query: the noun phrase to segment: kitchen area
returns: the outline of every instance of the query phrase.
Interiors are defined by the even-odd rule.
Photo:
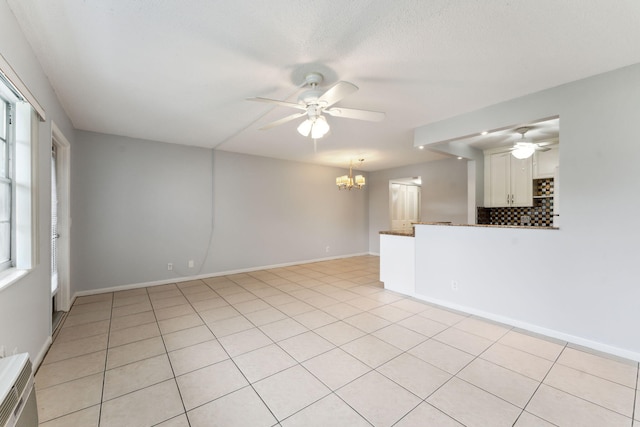
[[[490,233],[501,229],[524,230],[557,230],[560,225],[560,160],[559,117],[549,119],[527,123],[461,138],[453,142],[447,141],[448,146],[462,146],[476,157],[465,159],[474,166],[467,169],[469,178],[473,177],[473,172],[480,169],[475,175],[481,179],[472,184],[470,179],[468,203],[476,202],[469,207],[468,221],[452,221],[445,217],[422,216],[414,203],[404,203],[398,208],[397,180],[390,180],[390,230],[380,231],[380,278],[386,288],[406,295],[419,296],[416,292],[416,240],[423,233],[436,227],[457,228],[481,228]],[[455,292],[459,285],[456,280],[452,278],[450,290]],[[414,177],[414,182],[420,182],[419,177]],[[406,217],[404,221],[397,220]]]

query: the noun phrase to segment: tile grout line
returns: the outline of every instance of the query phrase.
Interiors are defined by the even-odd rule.
[[[171,361],[164,337],[157,318],[156,311],[151,300],[150,295],[147,288],[147,292],[152,308],[152,312],[155,319],[158,330],[160,334],[159,336],[162,341],[165,352],[165,355],[169,364],[173,378],[172,378],[178,393],[183,410],[184,415],[187,420],[188,427],[191,425],[187,412],[180,388],[178,384],[177,379],[173,365]],[[177,417],[180,415],[178,414],[166,420],[161,421],[158,423],[156,425]],[[179,289],[176,283],[176,287],[180,292],[184,297],[184,294],[181,289]]]
[[[553,362],[553,363],[534,391],[529,398],[524,406],[522,411],[514,423],[514,425],[526,410],[530,403],[538,392],[538,391],[553,368],[566,348],[568,347],[566,342],[562,349],[558,354]],[[551,424],[555,424],[548,420],[547,420],[536,414],[530,413],[533,415]]]
[[[99,427],[102,422],[103,404],[104,395],[106,383],[106,377],[107,365],[109,350],[109,344],[111,337],[111,322],[113,317],[114,301],[114,295],[115,294],[111,293],[111,313],[109,319],[109,326],[107,330],[107,340],[105,354],[104,368],[102,378],[102,387],[100,395],[99,409],[98,414],[98,423],[97,427]]]
[[[457,348],[446,343],[443,343],[439,341],[432,336],[426,341],[432,340],[451,347],[458,350],[473,356],[471,360],[463,366],[454,374],[452,374],[447,371],[446,372],[452,376],[446,381],[438,387],[423,400],[425,403],[430,404],[427,400],[455,378],[462,381],[487,393],[517,408],[517,406],[490,392],[463,379],[458,377],[458,374],[477,359],[480,359],[480,355],[487,351],[490,348],[497,342],[497,340],[480,353],[478,355],[474,355],[463,350]],[[456,419],[450,414],[446,413],[439,408],[433,405],[431,405],[449,417],[453,419],[457,422],[464,425],[461,420]],[[460,321],[448,326],[445,330],[452,328],[459,323],[465,319],[460,320]],[[428,363],[438,369],[443,370],[427,361],[423,362]],[[506,335],[507,331],[503,336]]]
[[[211,400],[191,409],[192,410],[208,404],[214,401],[229,395],[247,387],[251,387],[253,391],[271,414],[279,425],[279,421],[271,409],[266,403],[263,399],[261,395],[255,389],[244,373],[240,368],[224,346],[220,343],[219,339],[215,333],[211,330],[209,326],[205,321],[200,314],[200,312],[195,309],[190,301],[185,297],[191,307],[196,313],[200,319],[207,328],[211,333],[214,338],[218,343],[222,349],[228,356],[228,360],[232,362],[235,367],[240,373],[243,377],[247,383],[247,386],[242,387],[238,389],[217,397],[216,399]],[[207,287],[209,287],[211,290],[222,298],[228,303],[228,301],[213,289],[210,285],[203,281]],[[185,409],[185,417],[189,418],[187,414],[186,408],[183,401],[181,392],[180,394],[183,405]],[[177,384],[177,377],[176,380],[176,385],[180,393],[180,391],[179,387]],[[246,320],[253,324],[249,319]],[[180,292],[184,294],[180,288]],[[206,366],[212,366],[211,364]],[[216,363],[221,363],[220,361]],[[195,372],[194,370],[190,372]],[[240,314],[244,317],[244,315]]]
[[[636,363],[636,388],[634,398],[633,408],[632,415],[632,424],[633,426],[637,425],[635,420],[640,418],[640,414],[637,414],[639,410],[637,403],[640,400],[639,393],[638,389],[640,384],[640,363]],[[636,415],[638,415],[637,418],[636,417]]]
[[[631,389],[632,388],[611,380],[572,367],[559,362],[560,357],[566,349],[572,349],[567,342],[562,350],[545,376],[527,404],[528,405],[531,400],[551,371],[556,365],[563,366],[594,377],[617,385]],[[617,414],[626,418],[630,418],[628,416],[608,407],[604,406],[601,404],[593,401],[586,398],[548,384],[543,384],[546,386],[586,402],[610,412]],[[630,419],[633,425],[635,398],[632,404],[632,413]],[[637,392],[638,373],[636,373],[636,394]]]

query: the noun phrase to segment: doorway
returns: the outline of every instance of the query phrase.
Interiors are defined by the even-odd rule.
[[[51,169],[51,304],[52,326],[51,330],[52,335],[60,324],[65,312],[69,311],[70,297],[69,266],[70,233],[70,206],[69,202],[70,182],[70,144],[56,125],[52,122]]]
[[[398,232],[409,233],[413,233],[413,223],[420,222],[421,188],[421,177],[412,177],[408,178],[390,179],[389,186],[391,229]]]

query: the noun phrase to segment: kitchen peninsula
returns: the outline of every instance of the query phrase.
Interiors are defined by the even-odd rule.
[[[558,336],[544,327],[544,322],[533,320],[547,312],[545,294],[550,293],[549,284],[555,283],[555,277],[562,268],[558,251],[564,236],[560,229],[552,227],[425,223],[415,223],[415,235],[380,232],[380,278],[386,288],[421,300],[550,336]],[[562,292],[562,288],[554,288],[554,292]]]
[[[507,247],[502,248],[507,250],[517,243],[521,232],[544,230],[558,230],[558,227],[550,227],[511,225],[474,224],[455,224],[444,222],[421,222],[414,223],[413,232],[405,231],[380,231],[380,278],[386,289],[423,299],[429,299],[427,295],[417,291],[416,284],[417,270],[426,263],[430,264],[437,259],[437,248],[432,248],[430,244],[423,242],[424,236],[431,233],[430,228],[435,227],[444,228],[443,235],[447,235],[447,229],[453,230],[451,234],[457,236],[457,239],[476,238],[484,235],[488,238],[486,247],[483,251],[497,249],[489,242],[494,240],[490,233],[498,233],[503,238],[512,239]],[[417,247],[436,251],[428,260],[420,257],[416,251]],[[458,283],[453,273],[450,285],[452,291],[458,292]],[[459,232],[455,229],[477,229],[487,230],[486,232],[474,233]],[[448,258],[460,251],[455,251],[441,255]],[[458,239],[457,244],[464,246],[464,241]],[[420,283],[428,289],[432,288],[424,283]],[[443,287],[448,287],[446,279]],[[494,265],[495,261],[489,264]]]

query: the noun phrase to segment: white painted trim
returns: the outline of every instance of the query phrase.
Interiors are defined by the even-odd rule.
[[[3,73],[21,94],[32,106],[37,113],[41,122],[46,122],[46,114],[44,109],[37,100],[25,84],[20,78],[16,72],[0,53],[0,69]]]
[[[70,155],[71,144],[53,120],[51,123],[51,140],[58,150],[56,162],[58,174],[58,198],[59,202],[58,211],[58,216],[59,220],[58,227],[60,237],[57,244],[58,250],[58,272],[59,288],[57,296],[57,300],[58,308],[62,311],[69,311],[71,306],[70,301],[70,234],[71,230],[70,201],[70,168],[71,162]]]
[[[34,373],[36,372],[39,367],[47,353],[52,343],[52,337],[48,336],[40,351],[37,356],[33,359],[32,360]]]
[[[178,277],[170,279],[124,285],[92,290],[81,291],[74,293],[71,306],[77,297],[106,293],[162,285],[193,280],[197,280],[206,278],[237,274],[270,269],[279,268],[297,265],[354,257],[359,256],[370,255],[367,252],[359,253],[300,261],[248,268],[190,276]]]
[[[23,270],[14,268],[10,268],[0,273],[0,292],[8,288],[13,284],[17,282],[33,270]]]
[[[452,304],[446,301],[430,298],[414,293],[411,297],[427,302],[494,321],[522,329],[531,332],[571,343],[627,359],[640,362],[640,353],[634,352],[604,344],[544,327],[487,312],[456,304]]]

